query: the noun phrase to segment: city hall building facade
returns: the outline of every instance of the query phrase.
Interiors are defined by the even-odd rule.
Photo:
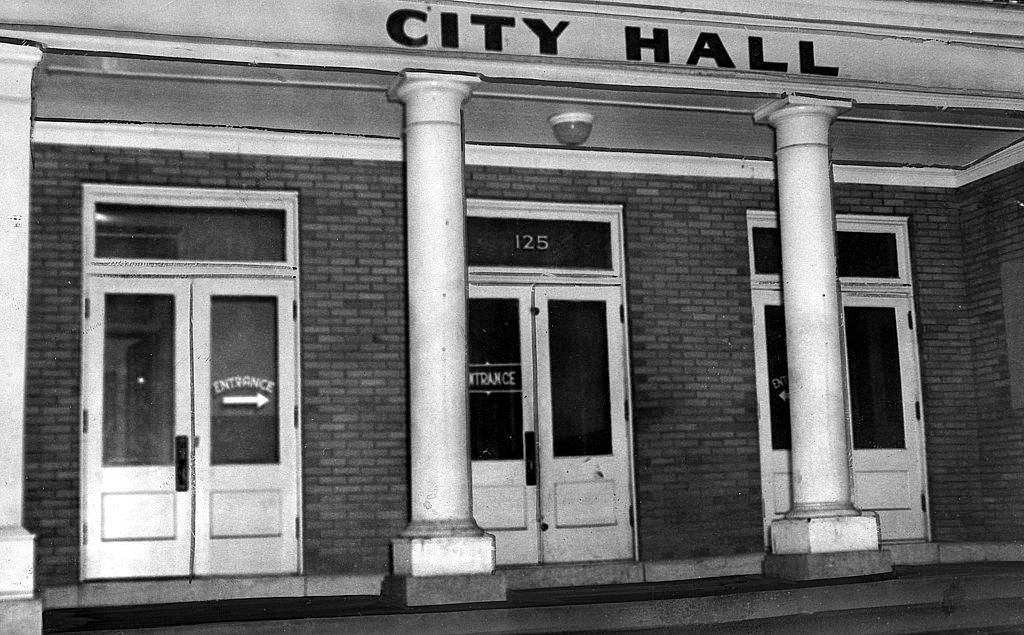
[[[11,624],[44,608],[246,597],[397,593],[410,603],[499,599],[508,588],[766,573],[797,579],[885,572],[894,564],[1024,559],[1024,11],[1012,4],[853,0],[778,3],[773,15],[752,14],[744,2],[591,3],[501,0],[310,2],[145,4],[8,2],[0,12],[0,189],[3,263],[0,605]]]

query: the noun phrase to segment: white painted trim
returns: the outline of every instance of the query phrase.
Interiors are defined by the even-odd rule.
[[[896,186],[921,187],[954,188],[960,185],[959,180],[960,170],[949,168],[879,167],[881,166],[847,165],[833,165],[834,180],[838,183],[886,185]]]
[[[43,121],[37,121],[33,128],[32,142],[38,144],[128,148],[179,151],[211,152],[215,153],[388,161],[403,161],[403,155],[400,140],[327,134],[298,133],[222,127],[173,125]]]
[[[1007,168],[1017,165],[1024,162],[1024,141],[1021,141],[990,156],[978,163],[957,173],[956,186],[962,186],[968,184]]]
[[[254,155],[401,162],[405,156],[399,139],[388,138],[182,125],[39,121],[34,124],[32,140],[37,144],[128,148]],[[774,180],[774,164],[768,160],[576,149],[467,145],[465,162],[469,165],[522,168],[756,180]],[[947,188],[959,187],[1024,161],[1023,142],[1004,150],[967,169],[834,165],[834,176],[837,183]]]

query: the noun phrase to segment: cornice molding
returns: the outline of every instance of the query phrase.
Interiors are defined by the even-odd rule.
[[[708,72],[708,68],[691,68],[684,64],[667,65],[650,62],[628,62],[567,57],[538,59],[534,56],[503,54],[499,56],[475,53],[454,54],[448,51],[341,45],[273,43],[164,35],[142,35],[134,33],[5,23],[0,16],[0,37],[38,42],[47,50],[199,61],[331,69],[366,69],[393,74],[412,68],[437,72],[477,74],[494,80],[560,82],[588,85],[659,87],[668,90],[708,90],[769,95],[792,93],[823,95],[864,104],[905,105],[946,108],[973,108],[1024,111],[1024,99],[1017,90],[943,89],[929,86],[851,78],[839,81],[810,75],[765,73],[739,69]],[[999,51],[1024,55],[1024,49],[1014,46],[1000,46]],[[864,35],[870,42],[879,35]],[[832,34],[838,38],[844,32],[835,30]]]
[[[399,162],[403,160],[403,150],[399,139],[196,126],[48,121],[35,122],[32,140],[38,144],[130,148],[254,155]],[[774,180],[774,164],[766,160],[592,150],[479,145],[469,144],[466,148],[466,162],[470,165],[521,168],[759,180]],[[952,169],[839,165],[834,166],[834,179],[839,183],[948,188],[958,187],[1024,161],[1023,142],[965,170]]]

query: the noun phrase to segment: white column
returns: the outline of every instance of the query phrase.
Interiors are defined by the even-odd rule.
[[[474,76],[416,72],[405,72],[391,89],[390,98],[405,103],[405,159],[406,163],[410,413],[411,523],[393,543],[394,571],[396,575],[425,576],[489,573],[494,570],[494,538],[481,530],[472,517],[468,416],[465,226],[464,155],[462,132],[462,106],[480,80]]]
[[[782,291],[785,314],[791,432],[792,507],[784,520],[773,523],[771,530],[773,553],[821,553],[878,549],[878,525],[875,516],[861,514],[851,503],[851,456],[842,305],[838,280],[829,139],[829,127],[836,116],[853,105],[849,102],[792,96],[767,105],[755,114],[755,120],[776,128],[776,162],[782,258]]]
[[[34,594],[34,536],[23,528],[24,423],[29,247],[28,240],[31,155],[30,154],[32,75],[42,53],[35,47],[0,43],[0,437],[3,441],[0,445],[0,600],[31,599]],[[5,613],[0,606],[0,617]]]

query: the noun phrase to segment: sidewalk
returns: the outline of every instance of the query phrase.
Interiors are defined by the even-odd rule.
[[[898,568],[893,575],[864,578],[792,583],[754,575],[684,581],[509,591],[507,602],[404,608],[376,596],[253,599],[137,606],[49,610],[44,613],[44,632],[123,632],[141,629],[154,633],[522,633],[584,632],[601,633],[632,631],[663,633],[890,633],[951,632],[1024,633],[1024,563],[983,563]]]

